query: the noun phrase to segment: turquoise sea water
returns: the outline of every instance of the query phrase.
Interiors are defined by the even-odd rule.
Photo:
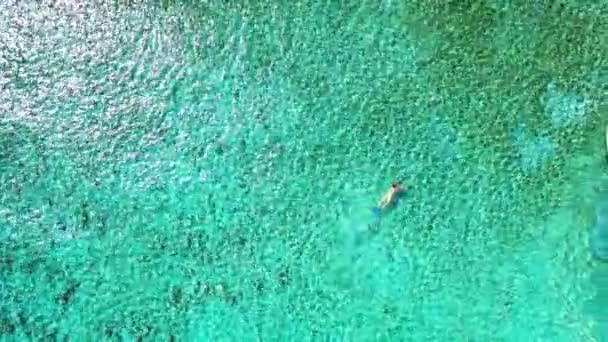
[[[608,121],[607,94],[608,6],[604,1],[570,2],[448,1],[374,2],[310,1],[273,3],[214,1],[128,4],[100,1],[5,1],[0,4],[0,335],[3,340],[296,341],[608,341],[608,266],[593,258],[589,241],[596,206],[608,186],[603,133]],[[367,211],[395,179],[409,186],[399,204],[378,221]]]

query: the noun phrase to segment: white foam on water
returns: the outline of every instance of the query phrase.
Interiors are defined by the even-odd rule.
[[[590,101],[583,96],[577,94],[572,92],[560,89],[555,83],[551,82],[547,86],[545,91],[541,97],[540,102],[546,114],[555,128],[569,128],[584,124],[588,117]]]

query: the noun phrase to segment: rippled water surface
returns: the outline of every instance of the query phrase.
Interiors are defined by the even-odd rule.
[[[208,1],[119,4],[105,1],[24,1],[0,2],[0,333],[3,340],[84,340],[301,341],[316,340],[359,341],[605,341],[608,294],[608,268],[593,257],[589,240],[596,208],[608,186],[603,134],[606,125],[608,5],[601,1],[375,1],[305,1],[280,3]],[[391,181],[406,183],[408,190],[397,206],[377,220],[368,211]]]

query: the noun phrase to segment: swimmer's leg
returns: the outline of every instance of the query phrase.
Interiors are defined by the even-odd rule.
[[[368,229],[371,231],[375,231],[379,230],[379,229],[381,218],[382,209],[378,207],[373,207],[369,209],[374,219],[372,223],[368,224]]]

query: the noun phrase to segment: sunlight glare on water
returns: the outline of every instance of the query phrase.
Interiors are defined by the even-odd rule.
[[[94,339],[222,341],[229,340],[463,341],[480,340],[529,341],[602,341],[606,269],[591,253],[602,220],[592,221],[608,182],[600,151],[605,117],[605,71],[596,69],[604,47],[594,30],[606,24],[606,5],[569,2],[558,8],[542,0],[519,6],[493,1],[468,3],[396,0],[347,4],[318,1],[273,4],[216,1],[119,4],[108,1],[2,1],[0,3],[0,332],[3,340]],[[392,181],[404,182],[407,191],[394,208],[377,218],[370,210]],[[566,56],[555,51],[575,51]]]

